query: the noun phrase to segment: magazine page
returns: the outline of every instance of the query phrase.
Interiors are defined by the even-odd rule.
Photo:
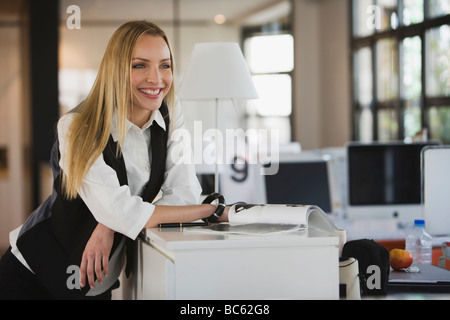
[[[286,233],[298,232],[299,231],[305,230],[307,229],[298,225],[284,224],[275,224],[255,223],[232,225],[225,223],[220,223],[207,226],[184,228],[182,232],[189,233],[209,233],[251,235],[263,236],[270,235],[276,235]]]
[[[228,214],[228,217],[230,225],[258,223],[275,224],[284,224],[297,225],[307,229],[308,221],[308,210],[310,206],[304,205],[281,205],[273,204],[269,205],[261,204],[236,204],[231,207]]]
[[[211,233],[230,234],[253,235],[271,235],[296,232],[308,229],[307,223],[310,206],[304,205],[281,205],[249,204],[237,204],[230,207],[228,215],[229,223],[223,223],[200,227],[185,228],[183,232],[192,233]]]

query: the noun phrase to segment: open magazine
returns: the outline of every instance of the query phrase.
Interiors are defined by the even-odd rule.
[[[184,232],[211,232],[255,235],[270,235],[280,233],[285,233],[296,232],[313,228],[333,233],[339,234],[339,230],[331,219],[318,206],[310,205],[280,205],[272,204],[268,205],[264,204],[235,204],[230,209],[228,215],[229,223],[217,224],[201,227],[185,228]]]

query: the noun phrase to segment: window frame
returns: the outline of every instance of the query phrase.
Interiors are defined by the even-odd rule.
[[[267,25],[249,26],[243,27],[241,30],[241,46],[245,57],[245,43],[248,38],[259,36],[282,35],[288,34],[293,36],[292,25],[290,22],[275,22]],[[292,71],[278,72],[271,72],[255,73],[251,72],[251,76],[262,75],[289,75],[291,80],[291,112],[289,116],[266,116],[258,114],[254,115],[250,115],[246,112],[245,114],[246,118],[245,120],[248,121],[251,116],[259,120],[263,119],[278,118],[288,118],[290,125],[290,140],[294,142],[294,123],[293,116],[294,112],[293,108],[294,104],[294,80],[295,62]],[[295,44],[294,46],[294,58],[295,56]]]
[[[356,23],[357,15],[357,0],[349,0],[350,20],[350,54],[351,90],[352,104],[351,109],[352,121],[352,139],[358,142],[361,138],[359,130],[358,114],[363,110],[363,106],[358,103],[355,88],[355,82],[357,78],[355,63],[356,52],[362,48],[369,48],[372,54],[372,100],[369,107],[372,113],[372,141],[379,141],[379,119],[378,114],[380,110],[389,110],[394,111],[397,115],[398,136],[396,140],[404,140],[405,136],[404,117],[407,100],[401,97],[403,76],[403,64],[402,43],[405,38],[419,36],[421,43],[421,83],[422,87],[419,102],[421,114],[421,128],[430,128],[428,114],[431,107],[447,107],[450,111],[450,96],[426,96],[427,80],[427,62],[428,54],[426,48],[426,32],[431,29],[439,27],[443,25],[450,25],[450,14],[432,18],[429,17],[428,6],[428,1],[424,0],[424,21],[408,25],[403,25],[403,0],[398,0],[397,5],[397,11],[398,25],[396,29],[381,30],[375,30],[372,34],[360,37],[355,34],[354,27]],[[377,84],[378,78],[377,69],[377,44],[379,40],[391,38],[397,41],[398,91],[397,98],[387,101],[377,101]],[[377,6],[378,0],[373,0],[372,4]]]

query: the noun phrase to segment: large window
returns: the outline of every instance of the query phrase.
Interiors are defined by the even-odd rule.
[[[377,141],[410,140],[427,134],[428,138],[440,140],[444,143],[450,143],[450,0],[352,0],[352,40],[353,96],[353,139],[359,141]]]
[[[246,59],[257,91],[259,95],[259,99],[248,102],[247,109],[247,124],[249,128],[278,129],[280,134],[280,143],[287,143],[291,141],[292,85],[292,74],[294,67],[294,42],[293,37],[288,29],[284,28],[277,28],[274,30],[265,30],[265,28],[249,28],[244,30],[244,39],[243,46]]]

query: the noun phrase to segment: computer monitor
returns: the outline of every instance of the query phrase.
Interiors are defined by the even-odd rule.
[[[330,170],[328,161],[320,156],[313,153],[303,152],[293,155],[284,155],[280,154],[280,159],[278,165],[278,172],[273,175],[265,175],[263,180],[265,193],[265,203],[272,204],[294,204],[317,205],[325,212],[330,214],[333,210],[333,193]]]
[[[433,236],[450,236],[450,199],[449,195],[450,185],[450,146],[437,146],[427,147],[422,150],[422,200],[424,208],[425,229]]]
[[[205,173],[201,174],[197,174],[197,178],[199,181],[200,185],[202,189],[201,195],[208,195],[214,193],[215,181],[215,174],[213,173]]]
[[[393,143],[372,143],[368,144],[358,143],[351,143],[347,145],[347,161],[348,193],[347,216],[348,220],[363,219],[395,218],[402,222],[410,222],[416,219],[422,218],[421,193],[421,151],[425,146],[439,144],[436,142],[418,143],[391,142]]]

